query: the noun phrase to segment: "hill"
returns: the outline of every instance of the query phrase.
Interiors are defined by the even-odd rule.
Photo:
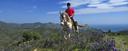
[[[91,27],[87,25],[82,29],[81,29],[79,34],[77,34],[73,33],[72,35],[72,39],[65,40],[63,35],[65,34],[61,31],[61,26],[59,24],[49,23],[39,23],[41,22],[33,23],[23,23],[25,24],[10,23],[0,22],[0,51],[31,51],[35,50],[40,51],[104,51],[102,50],[107,51],[115,49],[113,48],[114,46],[116,50],[118,50],[123,49],[118,46],[120,46],[120,41],[126,41],[126,46],[127,46],[127,41],[126,39],[128,35],[124,31],[118,32],[110,32],[112,31],[107,32],[103,32],[103,31],[99,29],[91,28]],[[122,37],[121,40],[118,40],[119,37]],[[124,48],[125,49],[127,49],[127,47]],[[126,37],[123,37],[124,36]]]

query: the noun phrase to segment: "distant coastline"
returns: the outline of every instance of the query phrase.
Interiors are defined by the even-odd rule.
[[[116,24],[114,25],[88,25],[90,26],[97,29],[100,29],[106,32],[109,30],[113,31],[111,32],[116,32],[126,30],[128,30],[128,24]]]

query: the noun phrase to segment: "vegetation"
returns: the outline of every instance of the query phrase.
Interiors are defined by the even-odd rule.
[[[21,37],[25,38],[23,40],[25,41],[36,40],[40,38],[40,34],[37,32],[23,32],[23,36]]]
[[[59,24],[47,23],[30,23],[20,24],[10,23],[0,22],[0,51],[31,51],[35,50],[40,51],[115,51],[113,50],[122,51],[127,51],[128,49],[128,39],[127,41],[128,36],[127,33],[128,31],[113,32],[110,29],[108,32],[104,32],[101,30],[96,29],[92,28],[91,28],[88,26],[84,27],[86,28],[81,29],[79,34],[74,33],[70,34],[73,36],[70,39],[66,40],[64,38],[64,33],[62,32]]]

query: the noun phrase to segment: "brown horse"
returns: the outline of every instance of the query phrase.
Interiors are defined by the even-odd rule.
[[[76,21],[74,23],[72,19],[71,21],[71,19],[66,12],[60,12],[60,22],[62,23],[60,23],[64,32],[67,34],[68,34],[69,39],[70,37],[71,32],[79,33],[79,29],[78,25]],[[65,39],[68,39],[66,38],[68,37],[64,36]]]

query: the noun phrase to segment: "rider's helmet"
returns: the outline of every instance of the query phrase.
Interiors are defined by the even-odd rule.
[[[68,1],[67,6],[71,6],[71,5]]]

